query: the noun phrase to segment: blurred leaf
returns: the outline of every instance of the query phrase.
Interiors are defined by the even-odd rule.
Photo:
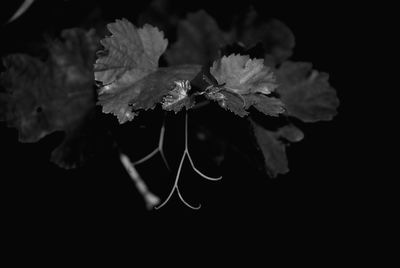
[[[276,19],[272,19],[265,21],[258,15],[254,8],[250,8],[249,12],[244,17],[238,19],[235,25],[232,29],[231,35],[233,35],[236,40],[243,43],[248,48],[256,46],[258,42],[262,42],[266,53],[265,57],[267,65],[274,66],[281,63],[286,60],[292,55],[295,44],[295,39],[291,30],[282,22]]]
[[[253,105],[257,110],[266,115],[273,116],[277,116],[285,111],[284,104],[282,101],[274,97],[264,96],[266,95],[260,94],[252,94],[250,95],[246,95],[245,98],[247,105],[248,106]]]
[[[178,13],[176,9],[174,9],[174,5],[168,0],[152,0],[144,10],[139,14],[138,21],[138,25],[149,24],[155,26],[161,30],[167,35],[173,31],[175,31],[175,28],[179,20]]]
[[[331,87],[328,81],[329,77],[327,73],[320,73],[316,70],[312,70],[312,66],[310,63],[298,62],[284,62],[276,72],[278,82],[279,86],[276,91],[280,95],[282,100],[285,104],[288,114],[298,118],[305,122],[329,121],[337,114],[337,108],[339,104],[335,89]]]
[[[273,178],[280,174],[284,174],[289,171],[287,158],[286,154],[286,150],[287,142],[297,142],[303,139],[304,136],[301,130],[292,125],[283,126],[275,131],[268,130],[259,125],[253,121],[251,121],[253,126],[254,133],[256,141],[263,155],[265,163],[266,170],[269,175]],[[285,144],[285,140],[287,141]]]
[[[65,140],[73,139],[77,129],[81,127],[88,115],[92,113],[95,107],[95,91],[93,85],[93,64],[98,40],[93,31],[86,32],[79,29],[70,29],[62,32],[63,42],[55,41],[48,44],[49,56],[45,62],[27,55],[17,54],[7,56],[3,60],[6,71],[1,74],[1,84],[7,91],[1,94],[2,101],[5,105],[3,118],[7,121],[9,126],[17,128],[20,142],[35,142],[55,131],[66,131]],[[57,161],[59,165],[71,166],[63,162],[66,151],[60,147],[55,150],[58,151]]]
[[[218,50],[227,43],[223,33],[219,28],[216,21],[204,11],[202,10],[195,13],[188,14],[186,20],[182,20],[178,25],[178,34],[177,40],[166,53],[166,59],[170,65],[183,64],[198,64],[202,65],[209,64],[213,61],[218,58]]]

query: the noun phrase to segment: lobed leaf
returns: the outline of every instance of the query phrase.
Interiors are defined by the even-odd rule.
[[[177,113],[184,108],[186,108],[186,110],[190,109],[195,104],[194,99],[189,96],[188,94],[191,88],[191,83],[187,80],[179,80],[174,82],[175,86],[163,99],[162,106],[163,109],[169,111],[173,111]]]
[[[210,69],[210,73],[215,77],[219,84],[224,84],[225,89],[234,93],[242,95],[254,93],[270,94],[276,87],[275,78],[270,68],[263,65],[263,59],[252,59],[248,56],[235,55],[233,54],[227,57],[225,56],[219,60],[214,62],[214,63]]]
[[[227,41],[215,20],[203,10],[202,10],[195,13],[188,14],[186,20],[182,20],[178,25],[178,36],[177,40],[166,53],[166,59],[170,65],[187,64],[197,64],[206,65],[218,58],[218,52],[221,47],[227,44]]]
[[[298,62],[284,62],[276,72],[279,84],[277,91],[285,105],[287,109],[288,114],[298,118],[305,122],[329,121],[337,114],[337,110],[339,103],[335,90],[330,85],[328,81],[329,77],[327,73],[320,73],[316,70],[312,70],[312,66],[310,63]]]
[[[47,135],[56,131],[64,131],[66,135],[62,144],[53,151],[52,160],[61,166],[69,168],[74,166],[81,160],[70,156],[76,147],[64,146],[68,141],[79,140],[76,136],[84,122],[93,112],[95,108],[95,91],[93,85],[93,66],[98,39],[92,30],[88,32],[78,29],[70,29],[62,32],[63,41],[54,41],[48,44],[49,56],[45,62],[28,55],[20,54],[9,55],[2,60],[6,70],[1,75],[0,81],[6,92],[1,94],[2,98],[4,117],[9,126],[17,128],[20,142],[36,142]]]
[[[193,65],[181,65],[172,67],[160,68],[156,71],[133,83],[127,83],[104,92],[99,97],[98,104],[103,105],[103,113],[111,113],[118,117],[119,122],[122,124],[133,119],[138,110],[145,110],[154,108],[156,104],[161,102],[164,96],[168,94],[174,87],[177,80],[191,80],[201,71],[201,66]],[[129,76],[129,73],[124,74]],[[126,80],[129,81],[128,77]]]
[[[126,19],[123,19],[107,25],[109,30],[112,35],[100,41],[105,50],[101,53],[95,64],[95,80],[103,83],[103,85],[107,85],[117,81],[124,73],[133,71],[139,75],[136,81],[141,79],[145,75],[157,70],[159,57],[163,54],[169,42],[164,37],[163,33],[156,28],[147,24],[138,29]],[[128,77],[133,78],[133,76]]]
[[[230,33],[232,39],[242,43],[248,48],[254,47],[259,42],[261,42],[265,51],[265,63],[271,66],[275,66],[285,61],[292,55],[295,44],[295,38],[291,30],[282,22],[276,19],[271,19],[267,21],[263,21],[254,8],[250,8],[250,10],[246,13],[244,17],[238,19]]]
[[[194,65],[185,65],[163,68],[158,68],[158,60],[167,47],[167,40],[163,38],[163,33],[153,26],[146,25],[142,28],[138,29],[128,21],[124,19],[108,25],[108,27],[112,35],[106,38],[101,41],[106,50],[106,54],[99,57],[95,65],[95,79],[103,83],[104,86],[99,90],[99,97],[98,104],[102,105],[104,113],[110,113],[115,114],[121,124],[126,122],[132,120],[139,110],[145,110],[154,108],[157,103],[161,102],[166,95],[172,90],[176,82],[182,80],[192,80],[200,70],[200,66]],[[179,109],[184,106],[178,104],[173,110]]]
[[[253,121],[251,121],[253,126],[254,134],[257,143],[263,155],[265,163],[266,170],[271,177],[274,178],[278,175],[287,173],[289,170],[288,166],[288,162],[286,154],[286,147],[289,145],[282,140],[285,140],[291,142],[297,142],[303,139],[304,136],[301,130],[296,127],[292,125],[287,125],[280,128],[276,131],[269,130],[264,128]]]
[[[283,103],[276,98],[265,96],[275,90],[276,86],[275,82],[275,78],[270,68],[265,66],[262,59],[250,59],[249,56],[233,55],[224,57],[214,63],[210,69],[210,73],[216,80],[219,85],[210,85],[214,88],[206,96],[211,99],[218,101],[221,106],[229,110],[242,117],[248,115],[247,111],[252,105],[261,112],[267,115],[271,115],[276,116],[284,111]]]
[[[248,107],[252,105],[253,106],[259,111],[262,113],[266,115],[273,116],[277,116],[285,111],[284,104],[282,101],[277,98],[273,97],[266,96],[262,94],[253,94],[249,95],[245,95],[245,99]]]

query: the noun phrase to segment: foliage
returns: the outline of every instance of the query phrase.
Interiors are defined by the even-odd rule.
[[[84,162],[83,152],[94,151],[92,143],[106,132],[97,127],[105,118],[95,113],[95,104],[101,106],[103,112],[115,115],[121,124],[134,120],[140,112],[159,107],[166,112],[185,112],[185,148],[176,177],[174,187],[166,202],[175,190],[184,203],[193,208],[181,196],[177,183],[185,157],[189,159],[192,168],[202,177],[216,180],[203,174],[195,166],[188,150],[188,111],[211,108],[215,101],[223,114],[226,110],[237,116],[250,127],[253,133],[242,139],[252,139],[263,157],[264,168],[272,178],[289,171],[285,148],[290,144],[304,139],[304,135],[291,118],[296,118],[305,123],[332,120],[337,113],[339,102],[334,88],[329,85],[328,74],[313,70],[311,63],[290,61],[295,43],[294,35],[285,24],[275,19],[264,21],[252,7],[247,13],[233,21],[228,29],[222,30],[215,19],[202,10],[188,14],[186,18],[180,19],[173,15],[171,21],[165,18],[167,12],[157,10],[168,32],[175,27],[177,31],[176,41],[169,45],[163,31],[156,27],[146,23],[139,28],[125,18],[106,25],[110,35],[102,38],[92,30],[72,29],[62,31],[63,41],[51,41],[47,42],[48,54],[46,61],[24,54],[7,55],[3,60],[5,70],[1,75],[0,82],[5,91],[0,94],[1,109],[0,114],[10,127],[17,128],[20,142],[35,142],[56,131],[65,131],[65,140],[52,152],[52,161],[65,168],[76,167]],[[166,165],[168,166],[162,147],[165,129],[164,124],[161,129],[159,146],[145,160],[160,152]],[[278,127],[269,124],[267,118],[274,118],[280,122]],[[211,122],[218,117],[217,111],[206,119]],[[236,126],[227,126],[234,132]],[[100,43],[103,49],[98,51]],[[136,164],[144,162],[140,159]]]

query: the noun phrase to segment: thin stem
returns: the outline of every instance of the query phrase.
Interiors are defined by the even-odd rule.
[[[165,121],[164,121],[161,128],[160,132],[159,141],[159,147],[158,147],[161,151],[162,147],[164,138],[165,128]]]
[[[178,184],[179,179],[181,171],[184,161],[186,153],[185,151],[182,156],[175,179],[175,181],[173,187],[165,201],[155,208],[155,209],[159,209],[161,208],[169,201],[173,194],[176,189],[180,198],[188,207],[192,208],[192,206],[187,203],[182,197],[179,193]]]
[[[171,170],[167,160],[164,154],[163,147],[164,140],[165,128],[165,118],[164,121],[160,131],[160,135],[159,140],[158,149],[163,160],[168,170]]]
[[[176,189],[177,192],[179,197],[183,203],[187,206],[192,209],[200,209],[201,205],[200,205],[196,207],[191,205],[186,201],[184,199],[179,190],[178,182],[180,177],[180,175],[187,152],[187,120],[188,117],[186,112],[185,114],[185,149],[181,158],[181,160],[178,169],[173,187],[165,201],[155,208],[155,209],[159,209],[161,208],[169,201],[173,194]]]
[[[166,158],[164,154],[163,150],[159,150],[161,156],[165,165],[169,171],[171,170]]]
[[[222,176],[216,177],[211,177],[206,175],[200,171],[196,168],[192,159],[188,150],[187,155],[187,156],[191,165],[193,170],[198,174],[205,179],[213,181],[217,181],[222,179]]]
[[[187,155],[191,165],[194,171],[202,177],[208,180],[215,181],[222,179],[222,176],[216,178],[208,176],[203,173],[196,168],[192,159],[189,152],[188,143],[188,114],[186,111],[185,118],[185,151]]]
[[[187,152],[188,146],[188,113],[189,112],[185,111],[185,153]]]
[[[170,199],[175,191],[176,190],[179,198],[186,206],[192,209],[197,210],[201,208],[201,203],[197,206],[190,205],[183,197],[179,189],[178,183],[186,155],[187,156],[189,160],[194,171],[202,177],[208,180],[214,181],[222,179],[222,176],[217,178],[211,177],[208,176],[199,171],[195,166],[188,149],[188,114],[189,113],[185,112],[185,148],[181,158],[177,173],[175,179],[173,187],[165,201],[160,204],[160,205],[155,207],[155,209],[159,209],[166,205],[167,203]]]
[[[200,204],[197,206],[196,207],[191,205],[186,201],[185,200],[181,194],[179,189],[180,188],[176,187],[177,192],[179,197],[184,204],[190,208],[194,210],[197,210],[201,208],[201,204]]]

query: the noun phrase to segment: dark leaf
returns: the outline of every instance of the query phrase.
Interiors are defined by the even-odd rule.
[[[314,122],[331,120],[337,113],[337,108],[339,104],[335,89],[331,87],[328,81],[329,76],[325,73],[320,73],[316,70],[312,70],[312,66],[310,63],[298,62],[284,62],[276,72],[279,86],[276,91],[279,94],[287,109],[288,114],[298,118],[305,122]]]
[[[177,24],[179,20],[178,14],[176,9],[174,9],[174,5],[168,0],[152,0],[148,5],[139,15],[138,20],[138,25],[149,24],[155,26],[164,32],[168,36],[169,33],[173,31]]]
[[[197,11],[199,12],[189,14],[186,20],[181,21],[178,25],[178,38],[177,40],[166,53],[166,59],[170,65],[185,64],[198,64],[202,65],[209,64],[217,58],[218,58],[218,50],[227,43],[223,33],[219,28],[215,20],[204,11]]]
[[[303,139],[303,133],[299,129],[292,125],[284,126],[275,131],[268,130],[259,125],[253,121],[251,121],[253,126],[255,138],[258,145],[264,157],[266,170],[270,176],[270,177],[274,178],[278,175],[287,173],[289,170],[288,166],[288,162],[286,154],[286,149],[287,143],[284,142],[285,140],[289,142],[297,142]]]
[[[255,10],[251,8],[244,18],[239,19],[235,28],[233,28],[233,35],[236,36],[236,40],[243,43],[248,48],[255,46],[259,42],[263,43],[266,54],[266,63],[271,66],[274,66],[281,63],[289,58],[292,54],[295,44],[295,39],[292,32],[285,24],[278,20],[274,19],[267,21],[263,21],[259,16]]]
[[[2,94],[2,100],[5,104],[5,119],[9,125],[18,129],[19,138],[20,142],[35,142],[55,131],[65,131],[65,140],[75,139],[75,134],[88,116],[95,109],[95,91],[93,85],[93,66],[98,40],[93,31],[88,32],[78,29],[72,29],[61,32],[65,42],[56,41],[49,44],[49,58],[44,62],[27,55],[17,54],[8,56],[3,60],[6,70],[1,76],[1,83],[7,92]],[[63,162],[68,153],[62,145],[57,150],[57,159],[53,159],[57,164],[69,167],[72,165]]]

